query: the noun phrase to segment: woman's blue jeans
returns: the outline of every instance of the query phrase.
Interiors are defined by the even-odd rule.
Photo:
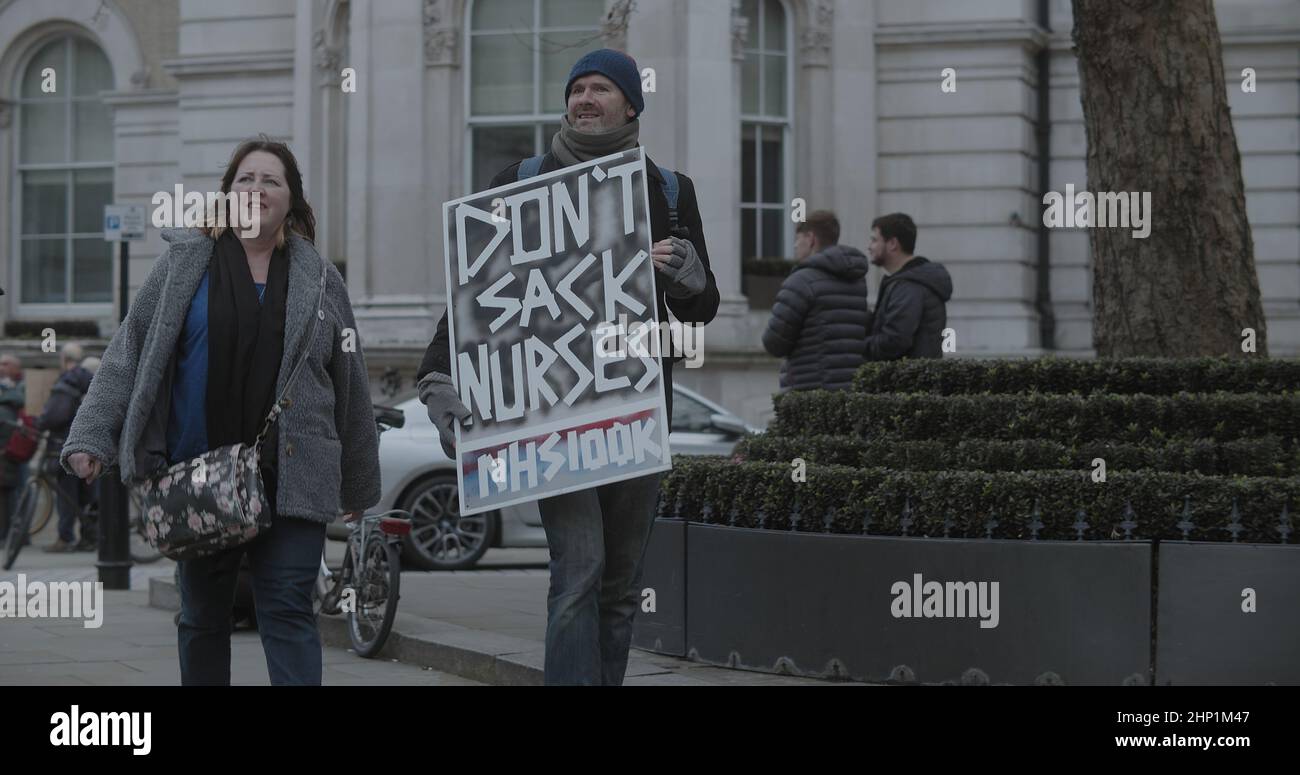
[[[241,560],[246,552],[250,560],[256,617],[272,685],[320,685],[322,680],[322,646],[311,600],[325,542],[325,525],[300,519],[275,517],[271,529],[246,544],[209,557],[178,562],[182,610],[178,630],[179,657],[182,685],[230,685],[231,617]]]

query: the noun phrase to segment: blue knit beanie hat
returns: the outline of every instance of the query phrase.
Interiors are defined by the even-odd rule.
[[[565,100],[566,106],[574,81],[583,76],[594,73],[600,74],[608,78],[618,86],[634,109],[638,118],[645,106],[639,69],[634,59],[626,53],[611,49],[601,49],[586,54],[575,64],[570,73],[565,91]]]

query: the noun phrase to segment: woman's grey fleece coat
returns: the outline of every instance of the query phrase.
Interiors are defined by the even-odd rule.
[[[343,331],[356,326],[343,278],[329,263],[322,311],[317,308],[323,259],[309,242],[293,234],[289,240],[289,277],[285,327],[286,337],[276,390],[279,396],[305,345],[315,315],[320,321],[308,358],[288,394],[283,398],[277,432],[279,471],[276,514],[327,523],[342,511],[363,511],[378,502],[381,496],[377,435],[364,358],[358,342],[355,351],[343,351]],[[112,339],[73,423],[59,460],[64,470],[73,473],[67,457],[77,452],[88,453],[108,466],[118,462],[123,483],[145,476],[166,462],[166,438],[176,346],[192,298],[208,266],[214,241],[197,230],[177,230],[162,233],[170,245],[156,263],[131,305],[127,318]]]

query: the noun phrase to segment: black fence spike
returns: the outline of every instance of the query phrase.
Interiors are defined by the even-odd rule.
[[[1231,519],[1226,528],[1232,536],[1231,542],[1235,543],[1238,542],[1238,537],[1244,528],[1240,520],[1240,514],[1237,497],[1234,496],[1232,503]]]
[[[756,514],[757,527],[760,529],[765,529],[767,520],[767,509],[763,506],[761,504]]]
[[[1123,531],[1123,540],[1128,541],[1133,540],[1132,532],[1137,525],[1135,518],[1136,515],[1133,509],[1130,501],[1126,499],[1125,503],[1124,518],[1119,525]]]
[[[874,516],[870,507],[865,507],[863,511],[862,530],[862,534],[866,535],[870,533],[870,529],[874,521]]]
[[[988,517],[985,522],[985,535],[986,539],[992,539],[994,531],[1000,524],[995,510],[990,510]]]
[[[796,532],[799,530],[799,526],[802,519],[802,507],[799,495],[796,493],[792,506],[790,516],[790,530]]]
[[[907,536],[912,525],[913,521],[911,514],[911,510],[910,496],[905,499],[905,503],[900,521],[900,525],[902,529],[902,535]]]
[[[1185,500],[1182,518],[1175,526],[1182,532],[1183,541],[1189,541],[1191,533],[1196,527],[1192,517],[1192,513],[1190,507],[1190,497],[1185,495]]]
[[[1289,536],[1293,531],[1290,523],[1289,510],[1289,501],[1284,501],[1283,508],[1279,519],[1279,523],[1276,529],[1280,537],[1280,542],[1284,544],[1288,542]]]
[[[1031,515],[1031,519],[1029,526],[1031,533],[1031,540],[1035,541],[1038,540],[1038,536],[1044,525],[1041,519],[1041,515],[1039,498],[1035,497],[1034,506]]]
[[[951,529],[955,524],[950,513],[945,516],[943,524],[943,535],[946,539],[950,537]]]
[[[715,511],[714,510],[711,500],[706,497],[703,501],[700,512],[702,522],[706,524],[712,524]]]
[[[738,505],[739,499],[737,498],[732,501],[728,516],[728,525],[734,527],[736,526],[739,516],[740,511]]]
[[[1088,528],[1090,527],[1086,519],[1086,514],[1083,508],[1081,507],[1077,510],[1076,519],[1072,526],[1076,532],[1076,541],[1080,541],[1084,540],[1084,535]]]
[[[829,533],[833,532],[837,510],[833,507],[826,510],[823,516],[823,532]]]

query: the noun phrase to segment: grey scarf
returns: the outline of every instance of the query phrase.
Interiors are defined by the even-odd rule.
[[[636,148],[639,142],[639,119],[635,119],[616,129],[600,133],[586,133],[573,128],[566,114],[561,117],[561,129],[553,136],[551,151],[564,167]]]

